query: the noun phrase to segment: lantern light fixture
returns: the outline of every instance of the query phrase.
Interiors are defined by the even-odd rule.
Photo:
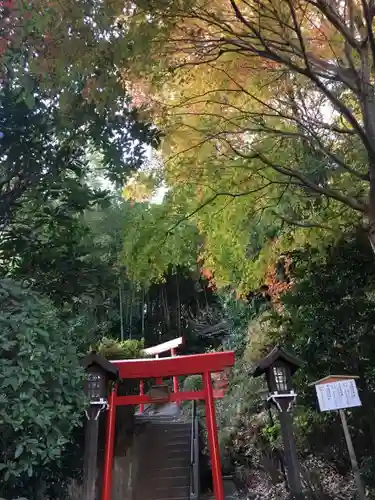
[[[288,390],[288,371],[285,366],[281,365],[277,366],[277,365],[272,367],[274,379],[275,379],[275,385],[278,393],[287,392]]]
[[[292,402],[294,402],[296,395],[293,389],[292,382],[292,376],[302,364],[297,358],[277,345],[267,356],[260,360],[256,368],[253,373],[254,378],[265,374],[268,388],[269,397],[276,405],[281,412],[284,402],[288,404],[288,410],[290,409]]]
[[[85,389],[85,393],[89,401],[90,408],[97,407],[98,409],[95,418],[96,420],[102,410],[108,409],[108,395],[110,383],[118,380],[119,373],[117,367],[100,355],[93,351],[84,358],[82,364],[86,372]],[[86,415],[89,419],[89,413],[86,409]]]

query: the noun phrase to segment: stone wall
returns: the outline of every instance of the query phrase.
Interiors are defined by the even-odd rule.
[[[145,438],[145,434],[143,431],[145,424],[135,424],[134,413],[133,407],[128,407],[118,407],[116,414],[116,426],[114,456],[112,484],[112,500],[132,500],[132,493],[138,471],[139,455],[139,451],[142,447],[142,443]],[[105,432],[106,414],[100,416],[97,487],[96,500],[101,500],[102,481],[105,440]],[[69,489],[69,500],[82,500],[83,492],[81,481],[75,480],[71,482]]]
[[[132,500],[133,496],[133,488],[136,482],[137,475],[139,471],[139,466],[140,450],[145,448],[144,440],[146,439],[146,433],[143,432],[144,429],[142,425],[134,426],[134,431],[126,443],[123,443],[119,440],[115,456],[113,476],[113,489],[112,500]]]

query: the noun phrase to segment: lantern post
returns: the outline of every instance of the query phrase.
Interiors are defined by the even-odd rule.
[[[87,420],[85,428],[84,463],[83,477],[84,489],[83,500],[95,500],[96,496],[97,459],[98,451],[99,423],[100,412],[105,411],[109,408],[108,399],[108,395],[110,383],[118,379],[118,368],[104,358],[92,352],[85,357],[82,364],[86,372],[85,389],[85,394],[88,399],[88,407],[85,411]]]
[[[301,480],[300,467],[297,454],[295,438],[293,430],[293,422],[291,413],[296,397],[292,384],[292,376],[302,364],[301,361],[277,345],[266,357],[259,361],[258,365],[253,373],[254,378],[265,374],[269,394],[267,399],[275,405],[279,413],[280,425],[283,443],[286,469],[290,492],[293,499],[299,499],[303,498],[303,493]]]
[[[270,425],[273,427],[275,424],[274,418],[272,412],[272,406],[271,401],[269,398],[268,389],[261,389],[258,393],[261,399],[264,403],[264,407],[268,414]],[[274,451],[280,464],[280,467],[283,478],[285,485],[286,491],[289,491],[289,485],[284,464],[284,458],[281,450],[277,446]]]

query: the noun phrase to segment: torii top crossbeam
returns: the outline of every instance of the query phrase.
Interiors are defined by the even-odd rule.
[[[190,355],[152,359],[116,360],[111,362],[119,369],[119,378],[124,379],[139,379],[167,377],[186,375],[201,374],[209,372],[219,372],[233,366],[235,358],[234,352],[230,351]]]
[[[176,338],[158,345],[144,349],[143,352],[148,355],[153,356],[155,356],[163,353],[169,351],[176,349],[184,344],[184,339],[183,337],[180,337]]]

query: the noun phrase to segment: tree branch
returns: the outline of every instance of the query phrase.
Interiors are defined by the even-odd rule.
[[[323,224],[320,224],[311,222],[301,221],[297,221],[295,220],[280,214],[275,211],[271,212],[277,217],[288,224],[289,225],[291,225],[303,228],[313,228],[324,229],[330,231],[334,231],[334,228],[331,227]]]
[[[178,220],[166,233],[166,237],[172,233],[180,224],[188,220],[195,215],[204,208],[212,203],[220,197],[224,197],[237,198],[247,196],[263,190],[274,182],[270,182],[258,188],[240,193],[223,192],[219,192],[209,198],[199,206],[187,215]]]
[[[348,196],[343,195],[329,188],[320,186],[309,179],[302,173],[293,169],[279,165],[271,161],[263,154],[258,151],[248,155],[243,153],[236,148],[228,141],[226,141],[227,143],[235,153],[241,157],[248,159],[253,159],[257,158],[266,165],[283,175],[297,179],[305,186],[312,190],[312,191],[334,199],[348,206],[353,209],[362,213],[366,213],[368,209],[366,204]]]

